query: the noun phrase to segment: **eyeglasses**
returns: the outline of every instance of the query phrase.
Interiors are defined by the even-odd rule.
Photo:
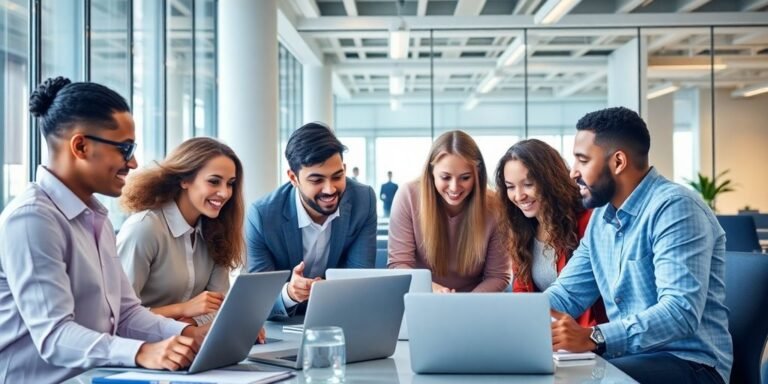
[[[86,138],[102,143],[108,144],[117,147],[123,156],[124,160],[127,162],[133,158],[137,145],[135,142],[118,142],[105,139],[96,136],[90,135],[84,135]]]

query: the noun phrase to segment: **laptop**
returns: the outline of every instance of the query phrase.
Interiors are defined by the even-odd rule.
[[[290,275],[290,271],[277,271],[258,273],[244,273],[237,276],[222,304],[194,360],[188,369],[177,373],[195,373],[226,366],[236,364],[245,359],[269,314],[275,300],[283,285]]]
[[[409,274],[412,276],[410,287],[408,292],[413,293],[420,292],[425,293],[432,292],[431,279],[431,271],[427,269],[328,269],[326,272],[326,278],[330,280],[352,278],[360,278]],[[403,318],[398,337],[399,340],[408,340],[408,332],[405,318]]]
[[[406,318],[409,327],[411,368],[416,373],[508,374],[554,374],[554,366],[552,354],[551,322],[549,301],[543,293],[458,293],[450,294],[410,293],[405,296]]]
[[[355,279],[325,280],[316,282],[312,286],[304,324],[305,328],[324,326],[338,326],[342,328],[345,338],[347,363],[386,358],[394,353],[404,308],[403,297],[408,291],[411,281],[411,275],[397,275]],[[298,348],[252,354],[248,356],[248,360],[296,369],[302,369],[302,347],[300,343]]]

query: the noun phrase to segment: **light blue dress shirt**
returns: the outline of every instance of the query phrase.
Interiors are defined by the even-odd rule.
[[[732,344],[728,328],[728,310],[725,305],[724,260],[725,236],[713,213],[698,196],[683,186],[669,181],[652,169],[617,211],[610,203],[595,210],[584,237],[556,282],[546,291],[553,309],[574,315],[582,313],[601,294],[610,323],[598,325],[606,340],[606,358],[649,352],[668,352],[682,359],[715,367],[724,380],[728,383],[733,359]]]
[[[91,367],[102,366],[135,366],[135,356],[143,341],[158,341],[181,333],[186,324],[155,315],[141,305],[123,271],[116,250],[114,230],[107,217],[107,211],[94,197],[88,206],[44,167],[38,167],[37,180],[7,206],[0,217],[0,338],[0,383],[55,383],[76,375]]]

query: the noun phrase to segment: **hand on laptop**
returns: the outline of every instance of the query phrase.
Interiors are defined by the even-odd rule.
[[[266,331],[264,327],[262,327],[257,337],[257,341],[255,341],[259,344],[265,344],[266,342]]]
[[[303,261],[293,269],[290,282],[288,283],[287,292],[291,299],[298,303],[308,300],[311,286],[314,282],[322,280],[319,276],[313,279],[305,278],[303,274],[305,265]]]
[[[136,355],[135,361],[138,366],[151,369],[165,369],[175,371],[189,366],[197,353],[199,347],[193,337],[183,336],[175,336],[156,343],[145,343],[141,345]],[[195,327],[187,327],[186,329]]]
[[[439,284],[432,282],[432,289],[433,293],[456,293],[455,289],[448,288]]]
[[[569,352],[577,353],[593,351],[597,347],[594,342],[590,339],[591,329],[583,327],[576,322],[570,315],[553,310],[550,310],[553,320],[551,324],[553,351],[565,350]]]
[[[220,307],[224,298],[223,294],[219,292],[209,291],[204,291],[187,302],[180,304],[182,317],[191,318],[217,311]]]

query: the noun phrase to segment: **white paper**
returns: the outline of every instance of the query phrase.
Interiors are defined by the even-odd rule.
[[[558,361],[581,360],[587,360],[596,358],[596,354],[592,352],[575,353],[569,352],[562,350],[557,352],[553,352],[553,358]]]
[[[173,381],[210,383],[220,383],[245,384],[267,379],[271,377],[283,375],[286,371],[275,372],[237,371],[227,370],[212,370],[194,374],[155,373],[135,372],[125,372],[107,377],[111,379],[138,380],[153,381]]]

